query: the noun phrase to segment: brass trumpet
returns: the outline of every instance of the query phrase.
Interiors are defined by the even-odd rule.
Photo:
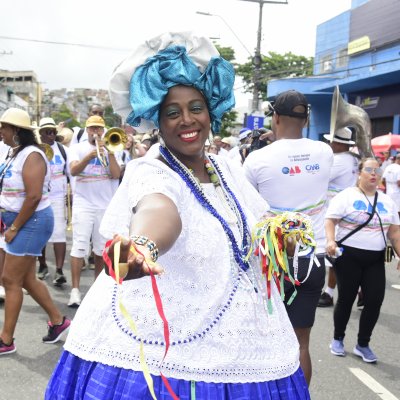
[[[374,155],[371,144],[371,124],[369,116],[365,110],[358,106],[350,104],[344,100],[340,93],[338,85],[336,86],[333,94],[331,111],[330,132],[330,141],[332,142],[335,133],[338,129],[349,126],[354,128],[356,133],[356,143],[361,157],[374,157]]]
[[[116,127],[112,127],[105,132],[101,138],[104,142],[104,146],[108,152],[112,153],[124,150],[127,140],[127,136],[124,130],[120,128]],[[94,135],[95,142],[97,153],[97,157],[99,158],[100,162],[104,167],[108,167],[108,163],[107,159],[105,155],[100,153],[100,147],[98,143],[98,136]]]
[[[72,231],[72,206],[71,191],[72,191],[70,183],[68,183],[67,186],[66,209],[67,207],[67,231]]]

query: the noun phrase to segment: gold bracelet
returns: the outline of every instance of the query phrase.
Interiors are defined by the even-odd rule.
[[[150,254],[151,258],[154,263],[157,261],[159,255],[159,251],[155,243],[147,237],[146,236],[138,235],[132,235],[130,238],[132,242],[138,245],[146,246],[150,252]]]

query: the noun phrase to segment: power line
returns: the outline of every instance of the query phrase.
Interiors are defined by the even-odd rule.
[[[341,73],[341,76],[337,75],[333,75],[333,72],[332,72],[323,74],[311,75],[304,75],[290,78],[307,78],[324,76],[329,75],[335,78],[339,79],[343,79],[343,75],[347,74],[352,71],[356,70],[389,63],[397,61],[400,61],[400,57],[392,59],[375,63],[360,65],[362,66],[355,66],[351,68],[341,69],[334,72],[337,74]],[[259,83],[263,83],[268,80],[272,78],[282,79],[286,78],[288,74],[305,71],[303,66],[303,68],[295,68],[287,70],[280,70],[272,71],[268,74],[263,75]],[[237,89],[248,88],[251,83],[254,83],[249,79],[249,83],[245,83],[245,84],[236,88]]]
[[[131,49],[123,48],[119,48],[103,46],[87,44],[80,43],[66,42],[51,41],[35,39],[20,38],[16,37],[6,36],[0,36],[0,39],[22,41],[40,43],[59,45],[63,45],[80,47],[98,49],[117,51],[131,51]]]

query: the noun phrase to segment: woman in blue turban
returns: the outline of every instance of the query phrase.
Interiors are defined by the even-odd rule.
[[[255,257],[248,258],[251,228],[270,208],[245,178],[241,170],[222,158],[207,154],[204,149],[209,133],[218,131],[223,113],[234,107],[233,87],[234,75],[232,66],[220,56],[209,40],[187,33],[169,33],[149,41],[116,69],[111,83],[110,92],[114,108],[133,126],[156,126],[159,130],[161,143],[158,157],[136,159],[128,164],[124,179],[105,214],[100,231],[111,240],[105,252],[108,273],[101,273],[83,301],[75,317],[63,353],[50,381],[46,394],[46,399],[77,398],[116,399],[309,399],[308,388],[299,365],[299,346],[276,286],[272,284],[272,315],[267,310],[267,295],[259,264]]]

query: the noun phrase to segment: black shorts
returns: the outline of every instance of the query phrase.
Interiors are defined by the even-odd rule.
[[[317,257],[320,264],[319,268],[314,262],[309,276],[305,282],[296,287],[297,292],[296,296],[290,305],[286,304],[286,303],[291,297],[294,291],[292,283],[285,281],[285,306],[290,320],[294,328],[308,328],[312,327],[314,323],[316,310],[318,302],[325,280],[325,265],[324,256],[318,255]],[[300,256],[298,266],[298,280],[301,281],[306,277],[310,259],[301,257]],[[293,277],[293,264],[290,258],[289,265],[290,272]]]

